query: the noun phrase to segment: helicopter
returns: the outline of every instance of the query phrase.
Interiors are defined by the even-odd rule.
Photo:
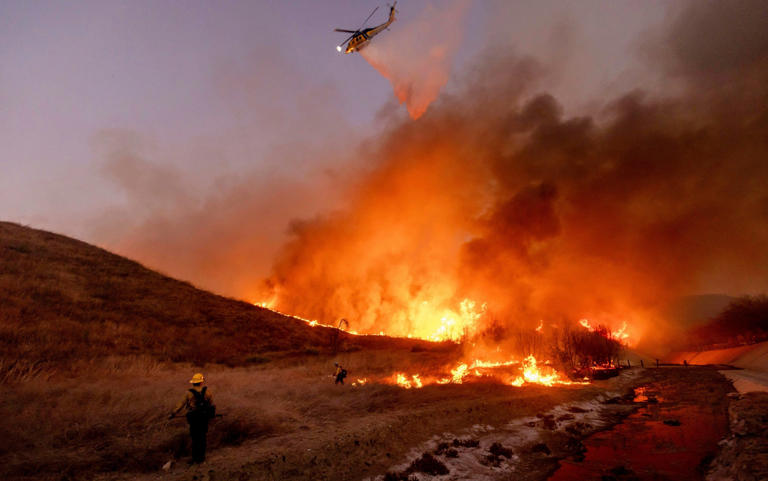
[[[337,32],[351,33],[351,35],[336,47],[337,51],[342,52],[346,54],[361,50],[373,37],[389,27],[389,26],[395,19],[395,8],[397,1],[391,6],[388,20],[384,23],[374,27],[367,28],[363,28],[367,22],[373,15],[377,11],[379,7],[375,8],[364,22],[360,28],[356,30],[337,29],[333,30]]]

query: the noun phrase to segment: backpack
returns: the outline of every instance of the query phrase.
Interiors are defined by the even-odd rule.
[[[346,369],[342,369],[340,373],[340,378],[342,379],[346,378],[347,374],[347,370]]]
[[[193,389],[188,389],[193,395],[194,400],[192,409],[186,414],[187,420],[191,422],[196,421],[208,420],[215,417],[215,406],[211,404],[205,396],[207,388],[207,386],[200,391]]]

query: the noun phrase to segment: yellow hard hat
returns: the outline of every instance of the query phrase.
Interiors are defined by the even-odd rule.
[[[204,382],[204,377],[202,373],[195,373],[192,378],[189,382],[193,384],[202,383]]]

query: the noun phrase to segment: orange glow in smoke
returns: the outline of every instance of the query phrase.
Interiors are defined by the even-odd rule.
[[[614,335],[615,338],[620,340],[622,341],[626,341],[629,337],[630,336],[626,333],[627,325],[626,321],[624,321],[622,326]]]

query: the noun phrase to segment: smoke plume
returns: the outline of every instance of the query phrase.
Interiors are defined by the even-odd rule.
[[[543,68],[532,59],[506,54],[486,57],[456,95],[438,100],[420,119],[390,126],[367,157],[375,167],[355,183],[343,210],[292,223],[290,241],[284,245],[263,288],[263,298],[282,310],[326,321],[346,317],[357,331],[430,336],[448,316],[483,312],[483,321],[533,327],[541,320],[550,324],[587,317],[617,328],[626,320],[635,339],[662,331],[657,308],[676,295],[709,290],[747,291],[768,286],[765,268],[768,261],[768,59],[765,2],[745,0],[725,3],[694,2],[645,46],[652,66],[683,85],[682,93],[652,95],[636,89],[610,101],[592,116],[568,117],[555,97],[537,91],[536,80]],[[393,34],[372,45],[365,56],[389,78],[414,117],[420,117],[445,79],[414,69],[408,54],[400,67],[394,59],[408,50],[383,43],[400,41]],[[464,7],[459,2],[442,13],[454,20]],[[424,43],[409,39],[425,56],[431,53]],[[433,38],[415,26],[413,32]],[[434,64],[445,68],[444,56]]]
[[[100,160],[99,170],[116,188],[116,200],[89,224],[94,238],[105,248],[139,259],[150,266],[215,292],[250,299],[284,241],[287,219],[333,208],[337,201],[338,186],[357,170],[338,154],[338,145],[347,145],[343,138],[355,130],[342,119],[337,108],[342,99],[338,88],[298,74],[279,52],[265,47],[242,61],[225,64],[215,77],[224,98],[238,117],[238,128],[214,133],[202,139],[185,139],[180,145],[170,141],[154,142],[151,136],[124,129],[107,129],[96,135],[93,144]],[[266,99],[284,99],[279,108]],[[264,145],[263,138],[276,138],[279,142]]]
[[[454,0],[436,7],[430,5],[417,17],[404,24],[396,24],[390,32],[381,33],[359,52],[379,73],[391,82],[394,92],[401,104],[405,103],[410,116],[414,119],[421,117],[449,80],[452,58],[461,42],[462,22],[469,3],[468,0]]]

